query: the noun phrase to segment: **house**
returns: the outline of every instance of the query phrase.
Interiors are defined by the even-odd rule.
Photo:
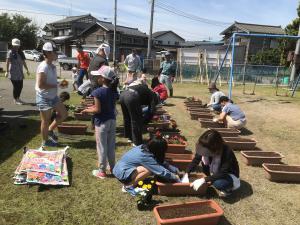
[[[66,18],[46,25],[43,30],[46,32],[44,39],[54,41],[61,51],[65,52],[66,55],[71,56],[76,56],[76,43],[81,42],[85,50],[94,50],[102,43],[108,43],[113,48],[113,40],[114,26],[111,22],[101,21],[98,20],[90,14],[86,15],[66,17]],[[146,54],[148,36],[144,33],[135,28],[126,27],[117,25],[116,48],[116,60],[122,60],[130,53],[132,48],[136,48],[141,56]],[[110,59],[112,59],[112,50],[111,52]]]
[[[174,32],[169,30],[170,31],[159,31],[152,34],[153,43],[153,47],[156,48],[167,48],[165,49],[172,48],[176,48],[180,47],[180,44],[186,41],[184,39]]]
[[[224,35],[223,39],[226,46],[230,43],[230,39],[234,32],[235,33],[259,34],[275,34],[284,35],[285,33],[281,26],[263,25],[257,24],[241,23],[235,21],[233,24],[220,33],[220,35]],[[246,49],[245,54],[245,62],[253,55],[260,51],[264,49],[276,48],[278,45],[278,39],[267,37],[261,38],[263,37],[252,37],[240,36],[236,38],[236,45],[241,46],[245,46]]]

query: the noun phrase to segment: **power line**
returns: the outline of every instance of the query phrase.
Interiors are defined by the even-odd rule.
[[[157,2],[155,5],[159,8],[164,10],[170,13],[193,20],[195,21],[204,23],[216,26],[223,26],[221,27],[227,26],[232,23],[223,22],[209,19],[208,19],[196,16],[185,12],[177,9],[171,6],[161,2]]]

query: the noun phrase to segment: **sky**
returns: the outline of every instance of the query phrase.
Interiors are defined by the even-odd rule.
[[[235,21],[247,23],[251,23],[273,25],[284,27],[297,17],[296,9],[299,3],[299,0],[183,0],[155,0],[153,32],[158,31],[172,30],[180,36],[189,41],[210,40],[217,41],[221,39],[220,33],[231,24]],[[31,18],[41,29],[46,23],[50,23],[68,16],[91,14],[100,20],[113,21],[114,13],[114,0],[12,0],[0,0],[0,12],[18,13]],[[151,0],[117,0],[118,4],[117,8],[117,24],[137,28],[143,32],[149,33],[150,22]]]

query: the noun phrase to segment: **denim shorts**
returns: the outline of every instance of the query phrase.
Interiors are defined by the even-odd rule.
[[[59,99],[57,95],[55,98],[51,99],[47,99],[42,97],[38,95],[36,95],[36,104],[39,111],[46,111],[50,109],[52,109],[58,104],[60,100]]]

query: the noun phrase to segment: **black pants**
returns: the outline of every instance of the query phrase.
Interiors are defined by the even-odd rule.
[[[13,85],[13,95],[14,99],[19,99],[19,98],[21,94],[21,92],[23,88],[23,80],[11,80],[11,81]]]
[[[120,98],[121,107],[123,115],[125,137],[131,139],[135,145],[139,145],[142,144],[142,133],[143,123],[142,110],[139,97],[137,93],[127,90],[123,92],[122,91]]]

